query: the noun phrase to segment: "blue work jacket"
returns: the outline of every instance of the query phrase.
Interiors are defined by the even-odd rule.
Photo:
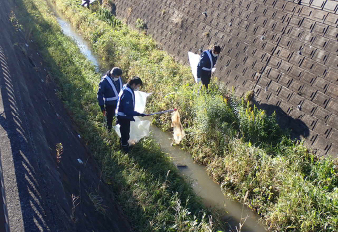
[[[212,50],[205,50],[201,55],[201,57],[197,67],[202,70],[211,72],[213,67],[214,67],[217,61],[217,56],[212,55]]]
[[[121,77],[116,81],[112,80],[114,79],[112,78],[107,75],[106,75],[104,76],[103,76],[99,84],[99,88],[97,93],[97,97],[99,105],[101,109],[106,105],[117,105],[119,94],[122,88],[122,81]]]
[[[134,116],[141,116],[142,114],[134,110],[135,108],[135,99],[134,90],[130,87],[131,86],[127,84],[125,85],[124,85],[122,90],[119,95],[119,98],[117,106],[116,111],[117,118],[129,119],[131,121],[135,121],[133,117]]]

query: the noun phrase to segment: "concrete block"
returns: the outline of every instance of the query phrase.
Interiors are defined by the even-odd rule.
[[[328,119],[327,120],[327,124],[333,127],[334,128],[338,128],[338,114],[332,114],[334,112],[329,111],[329,108],[328,110],[331,114]]]
[[[316,38],[314,42],[313,43],[314,46],[320,49],[325,49],[325,48],[328,44],[330,40],[329,39],[322,36],[316,36]]]
[[[294,122],[294,125],[289,125],[295,130],[297,130],[297,127],[300,127],[300,125],[296,125],[300,123],[296,121],[303,119],[302,118],[304,117],[305,113],[301,111],[300,112],[297,108],[297,106],[293,106],[292,110],[289,113],[289,114],[292,118],[297,119],[299,119]]]
[[[309,58],[305,57],[305,58],[300,66],[302,68],[306,70],[309,70],[311,72],[313,70],[315,70],[315,65],[316,65],[315,61],[314,61]]]
[[[327,136],[329,141],[332,141],[333,143],[338,145],[338,129],[334,128],[331,128],[331,130],[328,136]]]
[[[306,114],[310,115],[314,114],[317,107],[318,106],[314,103],[306,99],[305,98],[301,105],[301,111],[306,113]]]
[[[301,81],[305,82],[310,85],[311,85],[315,82],[316,78],[316,75],[313,74],[307,71],[304,71],[303,75],[302,76]]]
[[[315,95],[315,94],[317,90],[317,89],[305,83],[302,88],[300,92],[299,93],[300,95],[309,100],[312,100]]]
[[[255,86],[255,82],[251,81],[252,80],[247,80],[244,85],[243,87],[247,90],[245,91],[253,90]]]
[[[278,82],[281,76],[281,72],[277,69],[275,69],[271,68],[273,69],[269,70],[268,74],[268,78],[273,81]]]
[[[330,85],[329,83],[326,94],[334,99],[338,99],[338,85],[331,83]]]
[[[315,81],[313,85],[314,87],[318,88],[321,92],[325,93],[327,89],[330,84],[330,82],[329,82],[323,78],[319,77],[315,80]]]
[[[316,62],[314,62],[314,65],[310,71],[316,75],[318,77],[322,77],[326,75],[327,71],[327,66],[323,64]]]
[[[323,10],[324,9],[326,11],[332,12],[333,13],[337,11],[338,4],[337,1],[328,0],[324,6]]]
[[[310,17],[311,16],[314,9],[310,7],[306,6],[302,6],[300,9],[299,15],[302,16],[306,17]]]
[[[256,71],[254,72],[261,73],[262,73],[266,65],[267,64],[262,62],[258,60],[257,60],[252,68],[254,70]]]
[[[279,83],[288,88],[292,81],[292,78],[291,78],[283,73],[281,73],[281,75],[279,79]]]
[[[293,66],[292,64],[286,61],[282,61],[279,67],[279,68],[282,72],[286,74],[290,72]]]
[[[292,82],[290,84],[289,88],[295,92],[298,92],[296,93],[300,92],[304,85],[303,83],[297,80],[293,79],[292,78]]]
[[[304,56],[299,54],[300,53],[294,53],[290,59],[289,62],[295,65],[296,66],[300,67],[305,57]]]
[[[299,80],[302,78],[304,71],[303,69],[296,66],[293,66],[290,72],[289,73],[289,74],[291,77],[296,79]],[[291,57],[290,63],[292,63],[292,59],[293,60]]]
[[[313,59],[318,62],[324,65],[327,61],[329,57],[329,55],[330,53],[324,50],[322,50],[319,49],[315,51],[317,52],[313,55],[312,59]],[[321,75],[323,75],[322,73]]]
[[[269,97],[270,93],[265,91],[264,88],[260,87],[261,86],[256,85],[254,92],[255,92],[255,98],[260,104],[265,103],[267,103],[268,95]]]
[[[313,27],[313,32],[319,34],[321,36],[323,36],[325,34],[329,27],[328,25],[318,22],[316,22],[314,28]]]
[[[313,7],[321,9],[324,7],[324,2],[325,4],[326,0],[313,0],[311,4],[311,7]]]
[[[304,18],[301,25],[303,29],[311,31],[314,29],[316,23],[317,22],[309,18]]]
[[[301,52],[303,45],[304,47],[304,43],[303,42],[298,39],[300,38],[291,38],[294,39],[294,40],[292,44],[290,49],[291,49],[297,53],[299,53],[300,50]]]
[[[338,28],[337,28],[333,26],[329,26],[324,36],[325,37],[336,40],[338,37]]]
[[[315,128],[316,123],[318,120],[318,119],[314,117],[307,114],[305,114],[301,119],[306,125],[309,129],[313,131],[314,126]],[[313,140],[315,140],[314,138]]]
[[[293,45],[294,39],[292,38],[287,36],[283,36],[281,39],[279,44],[281,47],[289,49],[292,48],[292,43]]]
[[[285,87],[283,85],[282,87],[278,95],[278,96],[287,101],[289,101],[292,95],[292,91],[291,91]]]
[[[275,6],[274,4],[274,8],[280,10],[280,11],[284,10],[284,9],[286,5],[286,1],[276,1]]]
[[[336,55],[331,55],[328,59],[327,61],[327,65],[331,68],[337,69],[338,71],[338,57]]]
[[[329,13],[325,11],[317,9],[314,9],[312,16],[312,18],[318,22],[324,22],[325,19]]]
[[[316,34],[313,33],[309,31],[305,30],[304,31],[302,35],[301,40],[303,43],[307,43],[312,44],[314,41],[316,37]]]
[[[281,99],[275,95],[273,94],[271,94],[267,102],[267,103],[272,105],[279,106],[281,102]]]
[[[298,11],[299,7],[299,5],[292,2],[287,2],[285,6],[284,11],[291,13],[294,13]]]
[[[277,47],[277,45],[269,42],[268,42],[264,44],[264,47],[262,47],[263,51],[268,52],[266,53],[272,54],[275,50]]]
[[[326,109],[333,113],[334,114],[338,115],[338,103],[333,101],[330,101],[327,106]]]
[[[293,52],[288,49],[281,47],[277,47],[276,52],[275,50],[276,55],[279,55],[277,56],[284,60],[289,61],[292,56]]]
[[[326,108],[326,107],[330,100],[331,99],[330,96],[327,95],[319,91],[318,90],[312,100],[312,102],[313,102],[319,106],[324,107],[322,108]]]
[[[314,132],[319,134],[320,135],[324,136],[326,138],[331,134],[331,130],[332,128],[323,121],[322,120],[318,120],[313,130]]]
[[[315,117],[321,120],[326,123],[327,123],[328,120],[331,114],[330,112],[322,107],[318,106],[314,114],[312,115]]]
[[[325,79],[334,84],[338,85],[338,78],[337,71],[333,69],[331,71],[330,69],[324,78]]]
[[[282,100],[279,105],[279,106],[284,113],[286,114],[290,111],[292,107],[289,103],[284,101],[285,100]]]
[[[310,44],[302,44],[302,47],[300,51],[301,53],[301,55],[308,57],[310,57],[311,58],[315,52],[317,48],[313,46]]]
[[[304,17],[299,16],[295,15],[291,18],[290,23],[291,25],[295,26],[300,27],[301,23],[302,24]]]
[[[281,85],[274,81],[271,81],[271,82],[268,88],[268,91],[272,92],[274,95],[278,95],[281,89],[282,89],[282,85]]]
[[[304,29],[300,28],[296,26],[289,26],[288,30],[286,31],[289,36],[293,38],[298,38],[299,40],[302,36],[304,32]],[[291,32],[290,30],[291,28]]]
[[[330,149],[327,153],[327,155],[331,156],[334,160],[335,159],[338,158],[338,144],[332,144]]]
[[[259,84],[262,88],[266,89],[264,88],[270,85],[269,84],[271,83],[271,80],[263,76],[258,80],[258,86]]]
[[[315,140],[314,140],[312,144],[314,149],[316,149],[316,155],[319,157],[326,155],[330,148],[331,148],[331,143],[324,137],[326,136],[318,135]]]
[[[333,26],[337,26],[338,22],[338,15],[336,14],[329,13],[325,21],[325,23],[329,25],[335,27]]]

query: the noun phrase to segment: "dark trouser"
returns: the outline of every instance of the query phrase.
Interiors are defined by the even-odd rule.
[[[203,68],[198,67],[197,70],[197,77],[202,79],[201,80],[201,81],[204,86],[208,89],[208,84],[210,83],[211,75],[211,71],[206,71],[201,69]]]
[[[118,124],[120,125],[121,141],[122,148],[124,151],[128,151],[129,150],[129,146],[128,141],[130,137],[130,120],[128,119],[123,118],[119,117],[118,120]]]
[[[112,128],[112,124],[113,118],[115,115],[116,104],[112,105],[106,105],[105,108],[106,112],[107,126],[108,130],[111,130]]]
[[[82,6],[87,5],[87,7],[89,10],[90,0],[86,0],[81,4]]]

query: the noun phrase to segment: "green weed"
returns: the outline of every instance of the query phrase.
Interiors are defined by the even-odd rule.
[[[110,183],[120,204],[131,221],[135,231],[169,231],[173,228],[180,228],[184,231],[197,231],[213,227],[209,219],[210,215],[195,195],[191,188],[180,175],[177,169],[151,140],[147,139],[142,140],[134,151],[127,155],[119,152],[119,138],[114,134],[108,134],[102,123],[102,115],[97,104],[96,95],[100,74],[96,74],[94,68],[79,51],[77,45],[69,38],[63,35],[54,16],[44,1],[32,0],[24,0],[18,9],[19,20],[25,27],[29,29],[53,77],[57,81],[60,97],[64,103],[66,108],[78,126],[79,132],[93,154],[102,166],[102,178],[106,183]],[[156,44],[150,38],[145,38],[123,26],[116,25],[116,31],[111,30],[112,24],[102,20],[102,15],[92,13],[72,1],[61,1],[57,4],[67,16],[73,17],[73,24],[87,40],[92,41],[94,51],[102,51],[101,58],[106,58],[105,63],[111,67],[113,63],[120,66],[125,70],[131,70],[136,63],[127,60],[139,60],[143,55],[139,51],[155,48]],[[104,213],[105,209],[100,198],[96,195],[90,194],[92,202],[100,212]],[[73,205],[71,215],[72,220],[76,222],[75,211],[80,199],[76,196],[72,196]],[[111,47],[111,52],[105,51]],[[164,56],[163,60],[168,61]]]
[[[99,6],[88,11],[69,0],[63,1],[55,0],[58,7],[75,27],[92,45],[94,52],[100,57],[106,69],[119,65],[124,71],[125,79],[137,74],[145,81],[144,90],[152,93],[147,108],[149,112],[175,108],[179,108],[183,127],[187,133],[181,144],[183,148],[190,152],[197,162],[205,164],[209,173],[221,186],[226,194],[240,201],[246,199],[245,203],[263,217],[270,230],[281,231],[336,231],[338,220],[338,176],[334,161],[327,159],[318,159],[300,142],[293,141],[277,125],[275,115],[269,116],[264,112],[235,97],[213,81],[208,92],[194,83],[189,67],[182,66],[164,52],[157,49],[158,45],[150,38],[128,28],[122,24],[109,22],[110,14],[100,12]],[[118,139],[107,134],[103,127],[95,97],[99,77],[85,60],[78,52],[76,46],[62,36],[54,20],[48,16],[40,17],[34,13],[34,17],[34,24],[27,27],[34,28],[32,34],[38,35],[45,40],[37,39],[45,50],[44,55],[58,80],[65,104],[71,111],[93,153],[102,162],[103,179],[115,183],[114,189],[137,230],[152,230],[156,231],[185,230],[208,231],[211,224],[200,210],[200,206],[195,199],[189,186],[184,185],[174,168],[169,165],[170,161],[165,161],[158,147],[148,138],[137,145],[137,151],[130,156],[118,152]],[[153,117],[153,123],[165,130],[170,130],[170,115],[163,114]],[[31,8],[28,0],[25,7]]]

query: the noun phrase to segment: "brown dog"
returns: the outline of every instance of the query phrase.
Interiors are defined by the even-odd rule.
[[[175,144],[179,144],[181,140],[182,140],[185,135],[185,133],[183,129],[183,127],[180,120],[180,116],[178,110],[176,110],[176,111],[172,113],[172,118],[171,116],[172,121],[171,125],[173,128],[173,134],[174,142]]]

